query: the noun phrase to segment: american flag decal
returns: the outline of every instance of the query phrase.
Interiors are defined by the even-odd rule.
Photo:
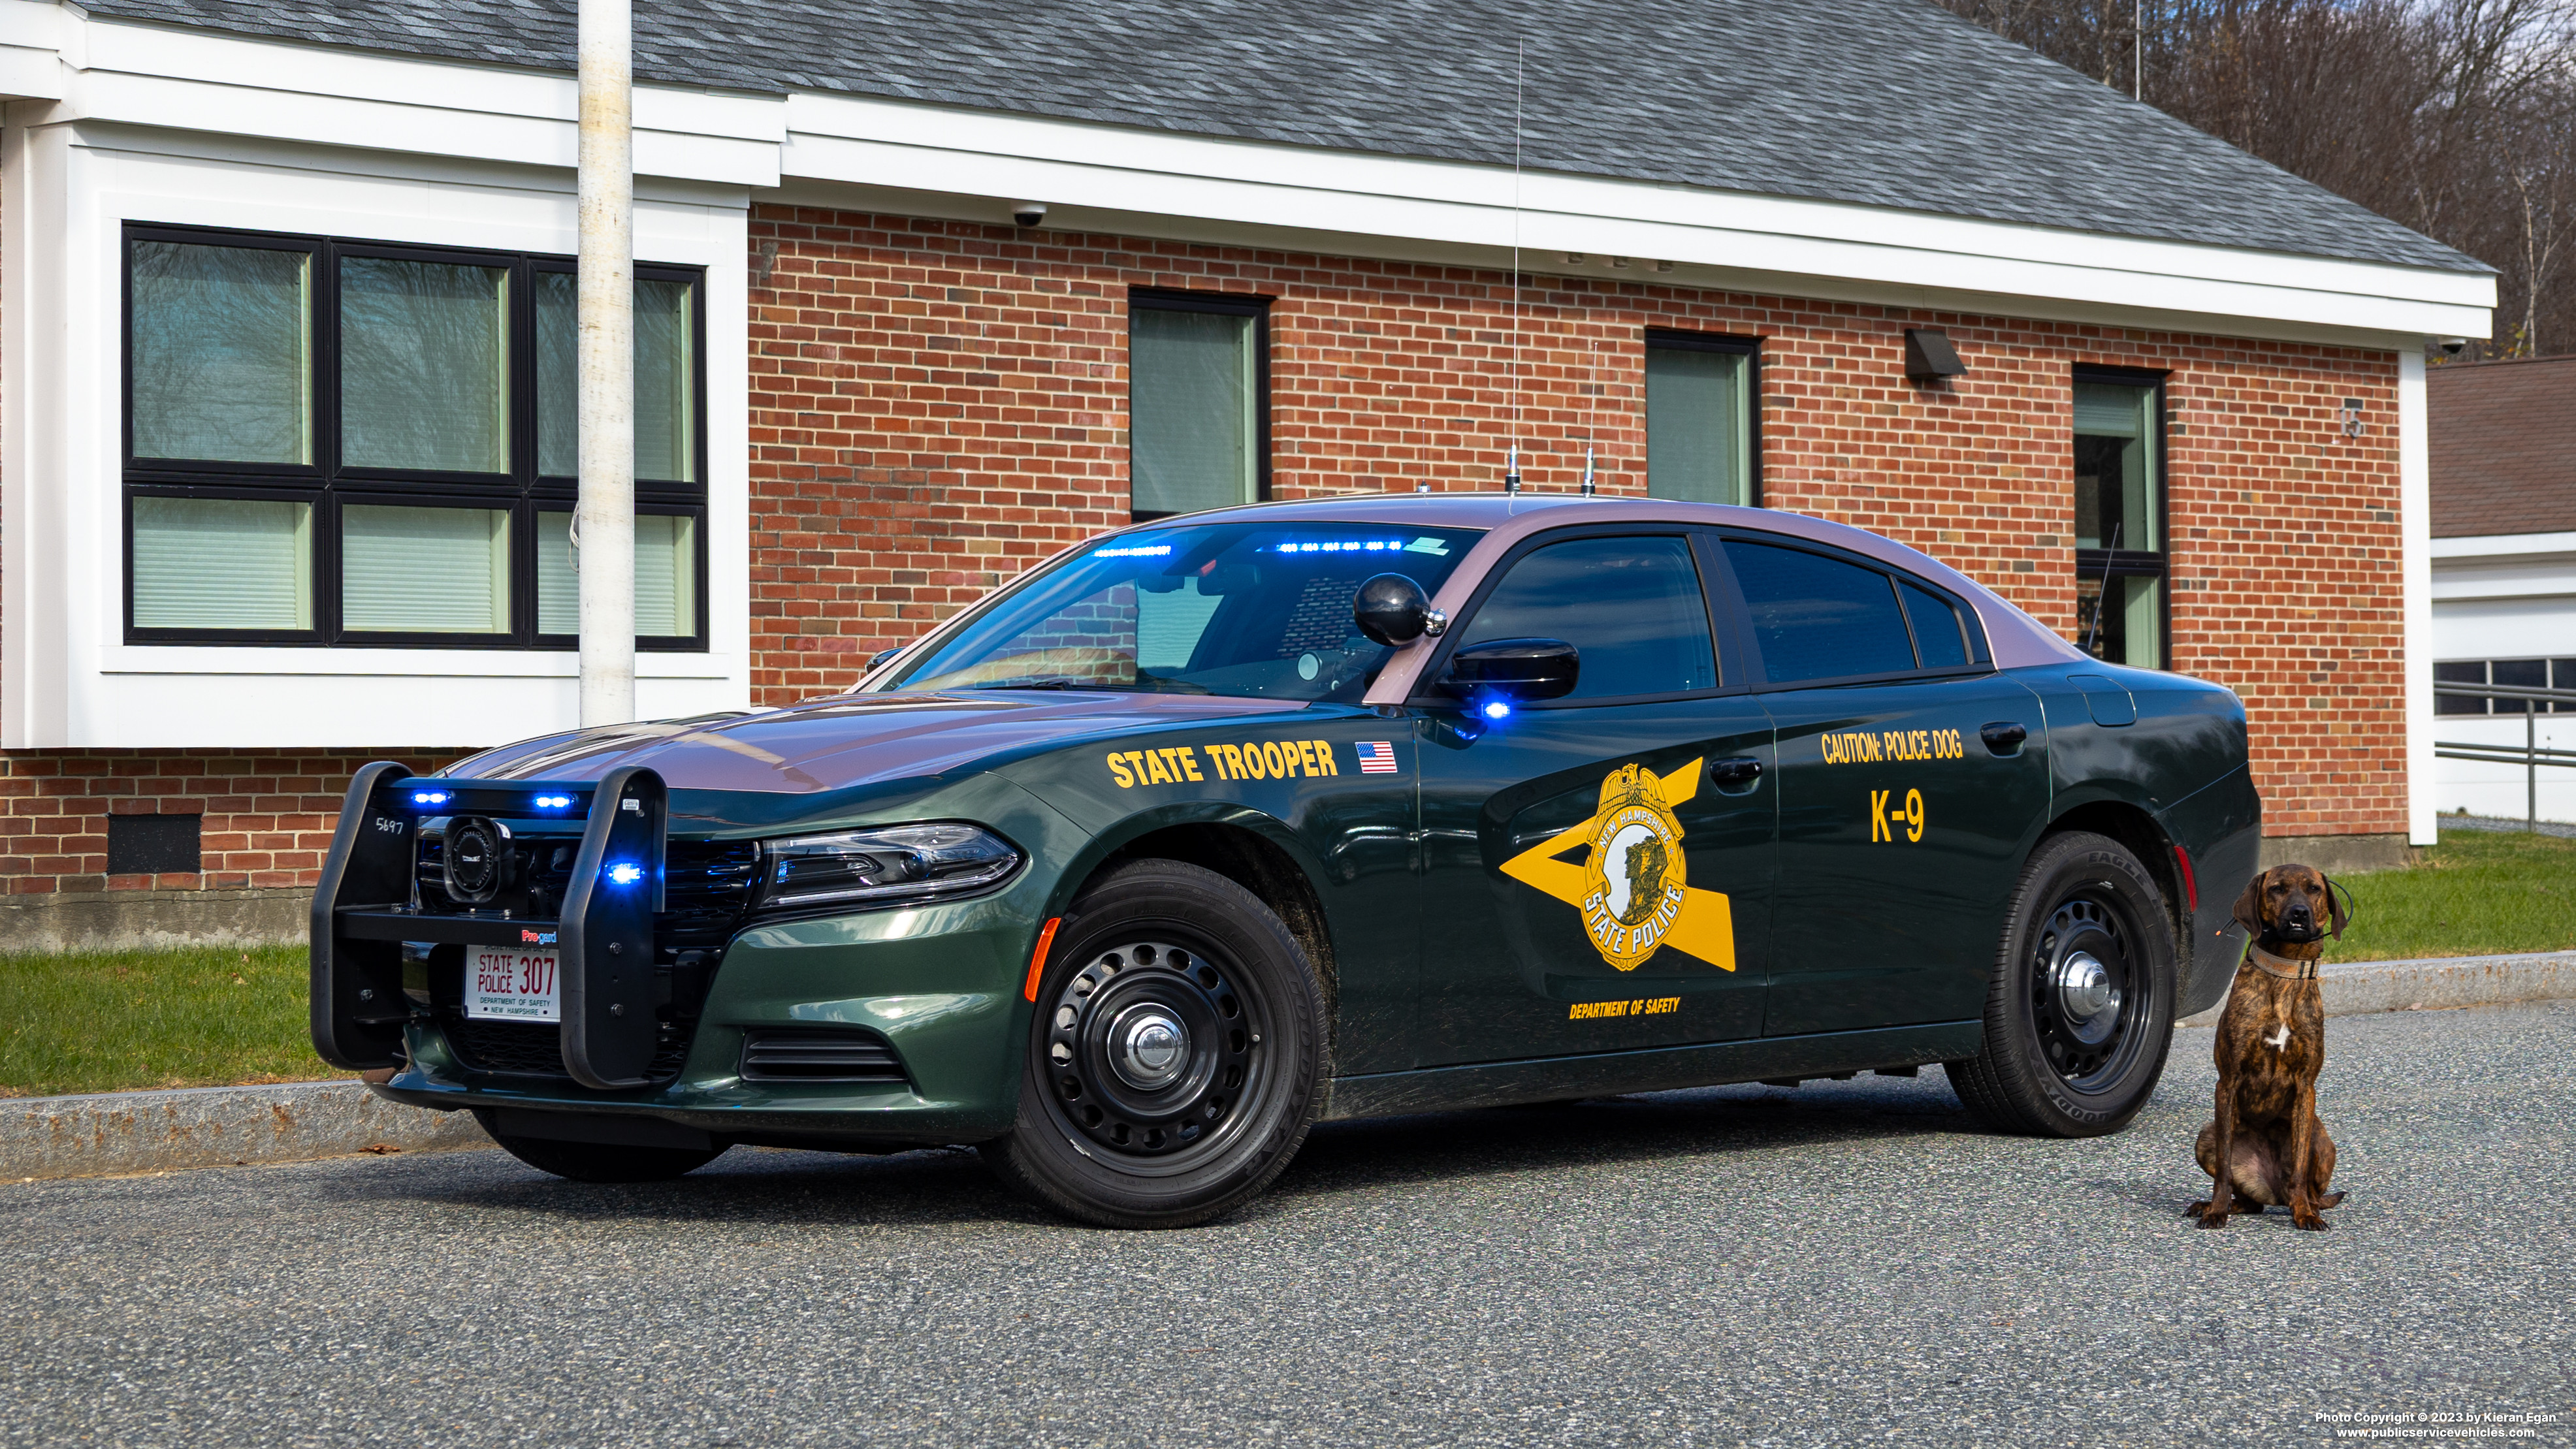
[[[1379,774],[1396,773],[1398,769],[1396,758],[1391,744],[1387,742],[1357,742],[1355,746],[1362,774]]]

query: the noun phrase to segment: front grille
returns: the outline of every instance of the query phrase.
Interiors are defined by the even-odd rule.
[[[506,1074],[542,1076],[569,1079],[562,1058],[561,1029],[558,1024],[485,1020],[450,1015],[443,1024],[448,1041],[461,1063],[472,1069]],[[685,1064],[693,1023],[675,1026],[666,1022],[660,1028],[656,1052],[644,1075],[656,1082],[675,1077]]]
[[[721,947],[746,911],[760,867],[757,842],[672,839],[666,842],[663,911],[656,919],[657,944],[661,952]],[[567,890],[577,842],[561,836],[522,835],[502,847],[511,852],[509,896],[482,909],[510,906],[518,915],[543,920],[558,912]],[[453,899],[446,890],[445,831],[424,832],[417,860],[417,888],[421,909],[433,914],[459,914],[476,908]]]
[[[891,1045],[874,1032],[852,1029],[758,1029],[746,1033],[740,1074],[745,1081],[765,1082],[905,1084],[908,1076]]]

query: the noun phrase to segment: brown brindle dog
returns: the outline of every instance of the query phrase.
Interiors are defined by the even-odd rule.
[[[2286,1204],[2300,1229],[2326,1230],[2321,1211],[2339,1204],[2345,1194],[2328,1190],[2337,1152],[2316,1111],[2316,1083],[2325,1058],[2322,995],[2316,975],[2326,935],[2339,937],[2349,918],[2327,877],[2308,866],[2277,866],[2254,877],[2234,908],[2234,917],[2256,934],[2240,967],[2216,1033],[2216,1116],[2199,1136],[2195,1157],[2214,1182],[2211,1197],[2186,1209],[2205,1228],[2223,1228],[2230,1213]],[[2256,1206],[2240,1208],[2239,1196]]]

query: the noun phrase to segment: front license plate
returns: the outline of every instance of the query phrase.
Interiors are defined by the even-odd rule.
[[[556,951],[477,946],[470,949],[464,1003],[465,1015],[470,1018],[550,1023],[560,1022],[559,956]]]

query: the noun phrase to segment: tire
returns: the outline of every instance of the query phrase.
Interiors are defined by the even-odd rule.
[[[2033,1136],[2078,1137],[2102,1135],[2124,1128],[2146,1104],[2163,1070],[2171,1042],[2177,954],[2171,915],[2157,882],[2125,847],[2097,833],[2069,832],[2045,838],[2026,864],[2013,896],[1984,1014],[1984,1046],[1975,1058],[1943,1064],[1955,1093],[1970,1113],[1995,1130]]]
[[[706,1165],[727,1150],[723,1147],[701,1150],[588,1143],[508,1135],[492,1130],[491,1114],[479,1110],[476,1115],[496,1144],[523,1163],[555,1176],[589,1183],[639,1183],[673,1180]]]
[[[979,1149],[1003,1181],[1042,1207],[1088,1223],[1117,1228],[1184,1228],[1228,1213],[1269,1186],[1301,1146],[1318,1105],[1325,1067],[1322,996],[1312,964],[1281,920],[1246,889],[1210,871],[1175,861],[1145,860],[1122,866],[1089,887],[1070,909],[1040,984],[1023,1071],[1017,1123],[1010,1134]]]

